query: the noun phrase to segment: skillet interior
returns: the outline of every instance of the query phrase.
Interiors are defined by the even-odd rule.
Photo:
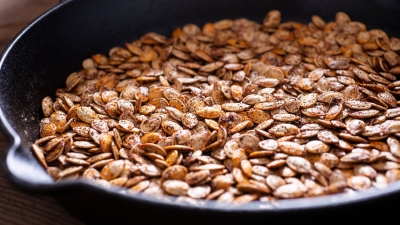
[[[54,194],[67,209],[86,221],[149,221],[141,214],[148,211],[160,214],[153,221],[169,221],[179,215],[179,222],[187,221],[194,217],[200,222],[210,222],[223,221],[233,225],[244,221],[248,222],[261,223],[266,217],[283,220],[291,219],[283,213],[292,213],[301,219],[305,212],[315,214],[318,207],[320,211],[354,209],[370,202],[377,205],[379,201],[389,201],[388,195],[399,200],[400,185],[394,185],[384,190],[369,191],[351,196],[338,195],[314,199],[301,199],[284,201],[280,204],[267,204],[263,206],[252,204],[244,207],[228,208],[212,205],[204,207],[183,206],[159,202],[152,199],[125,196],[112,191],[105,191],[82,182],[54,184],[30,152],[29,146],[38,136],[38,125],[42,117],[40,106],[41,99],[46,95],[53,96],[57,87],[63,87],[65,79],[71,72],[79,70],[84,59],[96,53],[106,54],[111,47],[123,45],[138,38],[144,33],[152,31],[167,35],[176,27],[189,23],[202,24],[227,18],[233,19],[243,17],[260,22],[268,11],[274,9],[280,10],[284,21],[292,20],[307,23],[313,14],[317,14],[327,21],[333,20],[336,12],[341,11],[348,13],[352,19],[366,24],[368,29],[377,28],[382,29],[392,36],[400,37],[400,32],[397,28],[400,20],[399,4],[392,0],[378,1],[322,1],[314,0],[298,1],[282,0],[278,1],[236,0],[225,0],[217,1],[207,0],[190,2],[182,0],[137,1],[121,0],[116,2],[109,0],[82,0],[64,2],[39,18],[18,35],[3,53],[0,65],[0,100],[2,125],[13,145],[6,159],[6,168],[14,182],[25,189]],[[96,216],[88,216],[88,207],[91,212],[96,212]]]

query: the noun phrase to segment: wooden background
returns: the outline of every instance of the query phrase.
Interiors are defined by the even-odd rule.
[[[45,225],[49,224],[66,225],[79,225],[83,224],[58,205],[54,199],[48,196],[38,195],[33,195],[29,193],[22,192],[15,187],[5,176],[4,172],[0,170],[0,224],[9,225]],[[0,0],[0,51],[1,53],[13,37],[29,23],[47,10],[58,4],[59,0]],[[4,159],[8,143],[0,130],[0,158]]]

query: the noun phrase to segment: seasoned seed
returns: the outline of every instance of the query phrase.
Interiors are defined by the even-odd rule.
[[[142,122],[140,126],[140,130],[141,132],[147,134],[145,133],[154,132],[158,130],[158,129],[161,125],[162,120],[161,117],[159,117],[155,116],[157,117],[152,117]]]
[[[278,137],[288,136],[291,135],[295,135],[299,133],[299,128],[291,124],[279,124],[269,129],[269,132]]]
[[[214,106],[212,107],[206,106],[201,108],[196,111],[196,114],[200,116],[208,119],[212,119],[220,117],[220,116],[222,112],[220,108]]]
[[[365,124],[364,121],[356,119],[354,119],[347,123],[346,128],[346,129],[349,133],[353,135],[357,135],[363,132],[365,128]]]
[[[310,153],[316,154],[325,153],[323,152],[328,152],[330,148],[330,146],[321,141],[316,140],[308,142],[305,146],[305,150]]]
[[[314,105],[317,101],[317,94],[315,93],[311,93],[303,96],[299,99],[300,107],[303,108],[308,108]]]
[[[306,151],[303,146],[293,142],[285,141],[280,141],[282,142],[278,142],[278,146],[280,150],[281,150],[285,153],[289,155],[298,156],[304,156],[306,153]]]
[[[299,110],[301,106],[300,102],[297,98],[293,97],[289,97],[284,100],[284,106],[287,111],[291,113],[295,113]]]
[[[390,151],[394,156],[399,157],[400,157],[400,143],[396,138],[392,137],[388,137],[387,139],[387,143],[389,147]]]
[[[318,132],[318,139],[325,143],[330,144],[335,144],[339,142],[339,137],[338,139],[337,135],[332,132],[328,130],[322,130]]]
[[[284,103],[284,101],[279,101],[275,102],[275,101],[273,102],[268,102],[258,103],[254,105],[254,109],[265,110],[272,110],[277,109],[283,105]]]
[[[311,163],[305,159],[301,157],[295,156],[289,156],[286,161],[287,164],[290,168],[299,173],[309,173],[311,169]]]
[[[238,140],[238,143],[241,148],[247,149],[253,151],[255,151],[258,147],[259,140],[256,136],[249,134],[244,134],[240,136]]]
[[[340,133],[339,136],[340,137],[348,141],[353,142],[367,143],[368,141],[365,139],[358,136],[355,136],[350,134],[344,133]]]
[[[278,121],[287,122],[291,122],[299,120],[300,118],[299,116],[292,114],[275,114],[274,116],[273,114],[273,119],[277,120]]]
[[[287,184],[280,186],[273,192],[274,196],[278,197],[279,198],[289,199],[290,198],[298,198],[303,196],[304,192],[299,188],[299,184],[293,183],[289,184]]]
[[[165,169],[162,173],[162,179],[163,181],[170,180],[184,180],[188,173],[188,169],[186,167],[179,165],[174,165]]]
[[[141,144],[137,145],[137,147],[145,151],[152,153],[158,154],[164,157],[168,156],[167,155],[166,151],[161,147],[158,145],[151,143],[144,143],[146,144]]]
[[[267,140],[260,141],[258,144],[259,148],[266,150],[273,151],[277,149],[278,148],[278,144],[275,140],[271,139],[267,139]]]
[[[367,188],[371,187],[371,181],[368,177],[362,176],[353,176],[347,180],[347,182],[348,186],[356,190],[365,189],[369,189]]]
[[[241,112],[250,108],[251,106],[252,105],[248,105],[243,103],[224,103],[226,104],[222,104],[221,106],[223,110],[231,112]]]
[[[162,175],[161,169],[154,165],[150,164],[142,164],[138,166],[139,169],[142,174],[149,177],[157,177]]]
[[[123,160],[115,160],[117,161],[113,161],[105,165],[101,171],[101,178],[106,180],[109,181],[118,177],[121,173],[125,164]]]
[[[198,119],[197,119],[196,115],[195,115],[191,113],[187,113],[183,114],[181,118],[182,120],[182,124],[188,128],[190,129],[195,127],[198,123]]]
[[[352,163],[367,162],[370,157],[370,155],[360,152],[351,152],[340,158],[340,161],[346,163]]]

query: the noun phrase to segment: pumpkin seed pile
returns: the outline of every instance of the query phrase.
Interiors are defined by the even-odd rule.
[[[175,29],[170,37],[151,32],[124,47],[113,47],[108,55],[96,54],[82,62],[83,69],[68,75],[65,88],[57,90],[55,99],[47,95],[42,102],[44,117],[40,124],[40,138],[32,146],[32,151],[56,182],[84,177],[106,188],[114,186],[123,187],[133,193],[141,193],[153,196],[178,196],[185,199],[216,200],[221,203],[260,201],[318,196],[376,188],[383,188],[400,178],[400,103],[393,97],[400,94],[400,81],[395,80],[400,71],[399,59],[400,39],[388,36],[384,31],[378,29],[368,30],[363,23],[352,21],[346,13],[338,12],[333,22],[326,22],[317,15],[312,16],[310,24],[304,24],[290,21],[282,23],[279,10],[269,11],[261,24],[242,18],[233,20],[227,19],[199,26],[191,24]]]

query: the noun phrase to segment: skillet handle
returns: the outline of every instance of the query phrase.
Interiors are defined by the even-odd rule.
[[[8,150],[6,156],[1,160],[5,163],[1,163],[2,168],[5,172],[8,178],[17,186],[25,190],[39,192],[48,192],[54,189],[54,182],[44,169],[34,157],[32,153],[26,149],[21,146],[21,140],[19,136],[13,133],[13,131],[6,122],[2,121],[4,123],[0,123],[1,131],[6,137],[8,141],[8,146],[4,149]]]

